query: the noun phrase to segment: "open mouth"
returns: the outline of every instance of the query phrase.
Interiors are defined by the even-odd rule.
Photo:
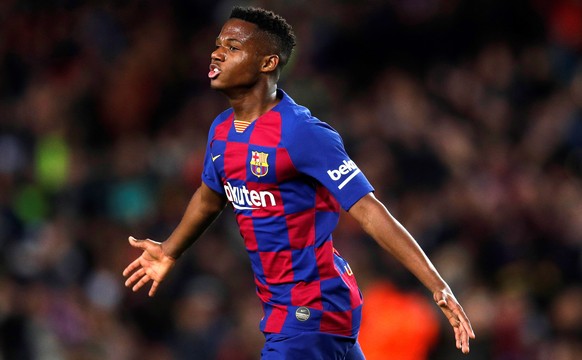
[[[221,72],[217,65],[211,64],[209,68],[210,70],[208,74],[208,77],[211,79],[215,79]]]

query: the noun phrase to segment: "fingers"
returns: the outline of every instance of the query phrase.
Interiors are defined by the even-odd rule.
[[[456,343],[456,348],[461,350],[463,352],[462,353],[466,354],[470,352],[469,341],[468,333],[467,333],[463,327],[457,326],[458,327],[453,327],[455,335]]]
[[[146,274],[145,270],[142,268],[140,268],[140,269],[134,272],[125,282],[125,286],[128,287],[135,283]]]
[[[140,289],[144,285],[151,279],[149,275],[147,275],[146,270],[142,267],[141,260],[141,256],[131,263],[125,268],[123,272],[124,277],[130,276],[125,281],[125,287],[131,287],[134,292]],[[130,237],[130,243],[139,241],[131,237]]]
[[[155,274],[155,269],[152,269],[152,262],[160,261],[156,255],[157,248],[161,243],[149,239],[139,240],[129,235],[128,240],[131,246],[139,249],[144,250],[143,254],[127,266],[123,271],[123,276],[128,277],[125,282],[126,287],[131,287],[134,292],[138,291],[140,289],[150,281],[152,281],[152,285],[148,294],[150,297],[154,296],[159,285],[159,280],[153,280],[158,277]]]
[[[465,327],[463,327],[461,323],[455,316],[452,316],[448,319],[453,328],[454,333],[455,337],[455,344],[456,348],[461,350],[465,354],[469,353],[470,350],[469,345],[469,338],[470,336]]]
[[[452,295],[447,298],[447,294],[440,292],[434,295],[434,299],[438,306],[442,309],[454,330],[456,348],[461,350],[465,354],[470,352],[469,342],[470,338],[475,338],[475,334],[472,328],[469,320],[463,309]]]
[[[459,316],[456,312],[452,312],[450,318],[449,316],[449,321],[454,331],[456,344],[456,348],[461,350],[465,354],[469,353],[470,349],[469,344],[469,338],[471,337],[472,329],[470,333],[465,325],[464,327],[462,320],[462,316]]]
[[[146,272],[144,268],[140,268],[132,274],[125,282],[125,287],[131,287],[133,292],[135,292],[139,290],[151,280],[152,280],[152,285],[150,290],[148,294],[151,297],[153,297],[157,291],[158,285],[159,287],[159,282],[152,279]],[[127,270],[132,266],[130,265],[124,272],[124,276],[126,276],[134,270]]]
[[[154,281],[153,281],[152,285],[148,294],[151,297],[153,297],[157,291],[157,290],[159,283],[160,282]]]
[[[125,287],[131,287],[134,292],[140,289],[144,285],[151,279],[147,274],[144,268],[140,267],[139,259],[128,266],[124,272],[124,276],[132,275],[125,281]],[[137,267],[135,264],[137,261]],[[135,270],[135,272],[131,272]]]
[[[124,270],[122,274],[124,275],[122,276],[127,276],[131,273],[137,269],[139,269],[141,266],[139,258],[138,258],[128,265]]]
[[[151,278],[149,275],[145,274],[144,274],[138,282],[132,287],[132,291],[136,292],[148,282],[152,279]]]
[[[455,314],[456,321],[458,321],[458,326],[463,329],[469,338],[475,338],[475,334],[473,330],[469,320],[463,309],[457,303],[454,309],[452,309],[454,316]]]
[[[460,327],[456,327],[456,335],[458,332],[458,335],[457,346],[458,349],[461,349],[462,353],[466,354],[470,352],[469,341],[469,339],[468,334],[464,328]]]
[[[459,349],[465,354],[469,353],[470,351],[469,339],[471,336],[467,329],[460,324],[458,326],[454,327],[456,340],[457,344],[457,348]]]
[[[149,281],[153,279],[149,276],[143,268],[141,268],[134,273],[126,280],[125,285],[127,287],[131,287],[133,292],[136,292],[149,282]],[[152,289],[154,289],[149,291],[149,296],[153,296],[157,288],[157,282],[153,281],[154,285],[152,285]]]
[[[461,337],[461,349],[464,354],[469,353],[470,350],[469,345],[469,339],[475,339],[475,334],[468,319],[464,313],[459,318],[460,323],[458,327]]]
[[[455,344],[457,349],[462,349],[463,342],[462,341],[462,335],[461,330],[457,327],[453,327],[454,332],[455,336]]]
[[[475,334],[469,321],[466,315],[464,313],[462,314],[464,315],[459,318],[461,325],[467,333],[470,338],[475,339]]]

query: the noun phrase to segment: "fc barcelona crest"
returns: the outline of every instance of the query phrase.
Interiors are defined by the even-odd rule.
[[[252,151],[250,163],[250,167],[251,171],[255,176],[260,177],[264,176],[268,173],[268,169],[269,165],[268,166],[267,159],[269,154],[262,152]]]

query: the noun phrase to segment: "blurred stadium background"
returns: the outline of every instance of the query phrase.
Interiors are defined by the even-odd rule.
[[[135,294],[124,288],[121,271],[138,253],[127,245],[127,236],[163,240],[176,225],[199,180],[207,130],[212,119],[228,105],[223,96],[208,89],[207,69],[215,38],[235,2],[180,0],[1,0],[0,5],[0,359],[181,359],[256,360],[263,341],[257,325],[261,314],[248,262],[229,209],[184,257],[155,298],[149,299],[145,291]],[[467,359],[500,360],[541,359],[564,360],[582,359],[582,0],[409,0],[277,1],[242,1],[235,4],[262,6],[282,14],[294,26],[300,44],[279,85],[343,135],[349,152],[375,186],[378,195],[424,247],[464,305],[478,336]],[[361,341],[370,359],[459,359],[452,333],[424,288],[369,239],[347,215],[335,233],[336,247],[350,262],[365,293],[367,303]]]

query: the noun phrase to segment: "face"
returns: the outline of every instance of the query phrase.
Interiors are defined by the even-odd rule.
[[[261,40],[260,32],[255,24],[238,19],[229,19],[224,25],[219,35],[216,40],[216,49],[212,52],[210,70],[208,75],[211,81],[211,88],[218,90],[228,90],[240,88],[249,88],[258,82],[261,74],[265,72],[265,62],[268,62],[269,56],[264,56],[265,48],[265,42]]]

